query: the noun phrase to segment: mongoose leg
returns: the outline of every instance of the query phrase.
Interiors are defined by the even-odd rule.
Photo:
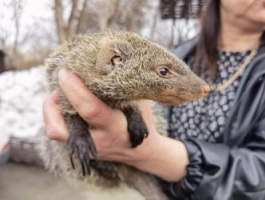
[[[120,179],[117,169],[116,165],[112,163],[103,161],[96,161],[92,160],[91,162],[91,166],[102,176],[105,178],[115,182],[118,182]]]
[[[70,157],[70,159],[73,169],[75,169],[75,166],[73,160],[73,156],[75,152],[76,152],[82,168],[82,172],[84,176],[87,172],[87,174],[90,174],[90,164],[91,158],[96,159],[97,155],[96,152],[96,148],[93,140],[89,131],[89,125],[77,114],[75,115],[67,115],[65,116],[65,120],[67,121],[69,133],[68,146],[68,150]]]
[[[140,111],[138,107],[136,105],[134,106],[129,106],[122,109],[122,110],[125,115],[127,119],[128,127],[128,131],[130,135],[131,144],[133,148],[134,148],[140,144],[141,144],[145,137],[146,138],[148,135],[148,131],[145,123],[143,119]]]

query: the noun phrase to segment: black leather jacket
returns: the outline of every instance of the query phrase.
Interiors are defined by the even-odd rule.
[[[191,139],[183,141],[187,148],[189,156],[190,162],[187,168],[187,175],[179,183],[172,183],[162,182],[162,187],[171,199],[217,200],[265,200],[265,48],[263,45],[259,50],[256,56],[245,70],[236,94],[235,100],[222,137],[218,143],[212,143],[201,141],[197,139]],[[184,60],[196,43],[196,39],[187,42],[173,50],[174,53]]]

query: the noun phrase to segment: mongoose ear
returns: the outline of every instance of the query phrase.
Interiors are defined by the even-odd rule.
[[[96,67],[104,74],[107,74],[117,67],[122,68],[127,61],[131,58],[134,50],[132,46],[129,42],[120,40],[116,40],[110,42],[106,44],[101,48],[97,57]]]

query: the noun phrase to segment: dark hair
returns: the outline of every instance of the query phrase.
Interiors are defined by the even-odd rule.
[[[199,67],[195,70],[200,74],[198,75],[203,75],[203,72],[207,72],[207,76],[212,80],[216,77],[217,67],[216,58],[217,60],[217,48],[218,40],[221,28],[221,22],[220,17],[221,19],[220,8],[220,0],[208,0],[205,9],[202,14],[201,19],[201,31],[199,36],[199,40],[195,50],[196,63],[194,67]],[[261,38],[261,43],[265,45],[265,31],[264,31]]]

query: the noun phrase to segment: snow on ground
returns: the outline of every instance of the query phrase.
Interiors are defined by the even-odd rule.
[[[44,126],[42,112],[42,104],[45,97],[45,91],[44,66],[39,66],[28,70],[18,71],[11,71],[0,74],[0,138],[7,136],[13,136],[21,138],[36,136],[39,132]]]

